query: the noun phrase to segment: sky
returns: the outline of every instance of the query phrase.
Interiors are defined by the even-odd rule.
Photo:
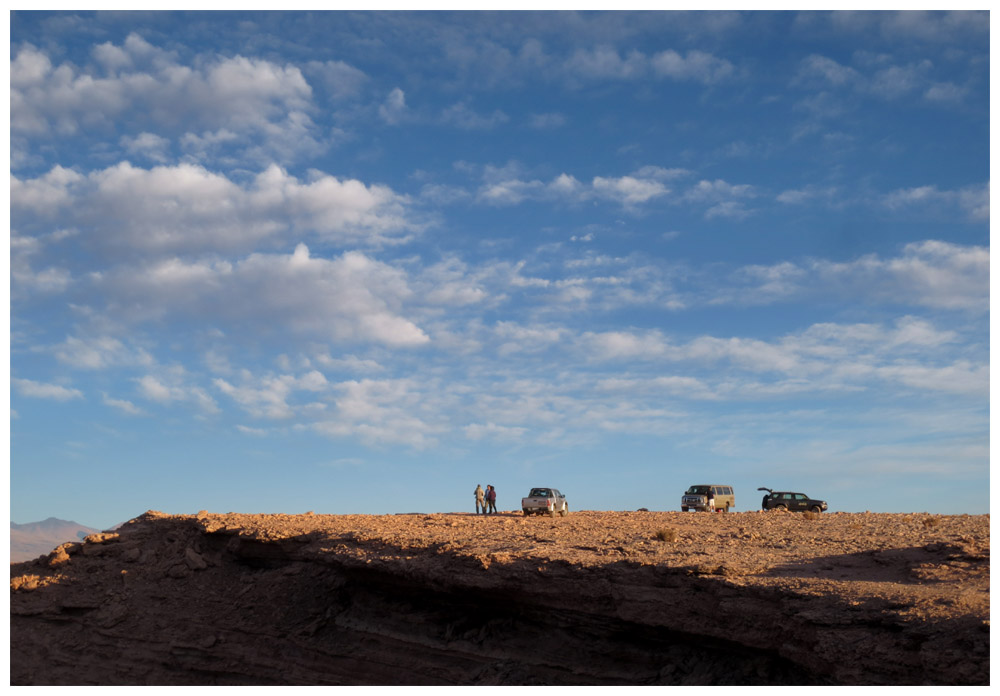
[[[320,12],[63,12],[10,14],[10,514],[18,524],[56,517],[104,529],[146,512],[348,513],[473,512],[475,485],[495,485],[500,510],[516,510],[531,486],[558,487],[574,510],[676,510],[688,485],[734,485],[737,511],[758,509],[762,487],[803,492],[839,511],[986,513],[989,507],[989,15],[982,12]]]

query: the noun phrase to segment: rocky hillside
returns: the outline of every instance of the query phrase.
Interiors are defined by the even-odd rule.
[[[33,559],[48,553],[57,546],[68,541],[78,541],[86,536],[97,532],[98,530],[81,525],[75,522],[62,520],[52,517],[43,521],[23,524],[17,524],[11,521],[10,558],[11,562],[18,562]]]
[[[460,514],[365,516],[207,514],[177,517],[151,511],[111,532],[61,546],[44,559],[11,565],[11,684],[381,684],[388,685],[509,684],[989,684],[989,517],[981,516],[762,513],[576,512],[564,518]]]

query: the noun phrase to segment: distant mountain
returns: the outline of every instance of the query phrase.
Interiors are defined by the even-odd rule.
[[[43,521],[24,524],[17,524],[11,521],[11,533],[10,562],[17,562],[30,560],[49,553],[58,546],[66,542],[77,541],[90,534],[96,533],[100,530],[87,527],[72,521],[66,521],[51,517]]]

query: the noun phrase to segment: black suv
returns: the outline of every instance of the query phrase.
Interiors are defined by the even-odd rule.
[[[828,507],[826,501],[812,499],[802,493],[793,492],[773,491],[768,488],[758,488],[758,490],[767,492],[762,501],[762,510],[781,509],[792,511],[804,511],[819,512],[826,511]]]

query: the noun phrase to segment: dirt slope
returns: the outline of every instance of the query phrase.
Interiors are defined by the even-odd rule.
[[[82,544],[64,544],[47,557],[11,566],[11,683],[20,684],[987,684],[989,680],[989,517],[828,513],[815,519],[792,513],[575,512],[564,518],[460,514],[369,516],[207,514],[172,516],[150,511],[111,534],[92,535]]]

